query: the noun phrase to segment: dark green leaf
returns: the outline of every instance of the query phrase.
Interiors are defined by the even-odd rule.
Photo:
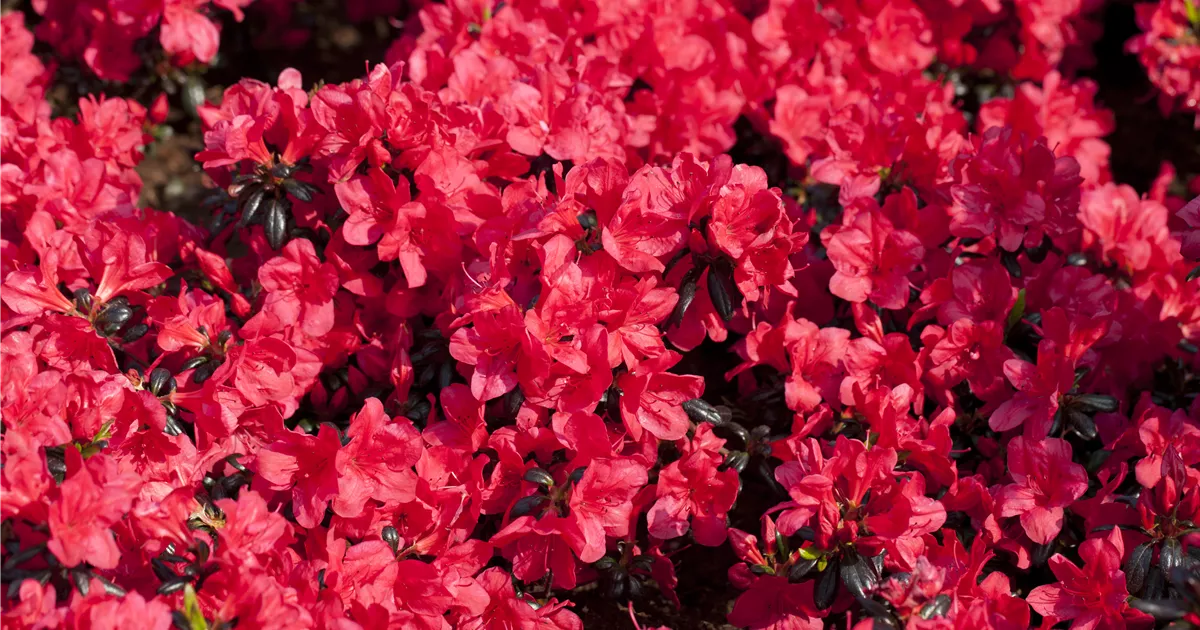
[[[547,500],[546,496],[538,494],[524,497],[516,502],[510,514],[512,518],[516,518],[530,514],[542,506]]]
[[[553,476],[547,471],[541,468],[535,467],[526,471],[523,477],[525,481],[551,488],[554,484]]]
[[[874,590],[878,583],[879,578],[870,559],[863,557],[852,549],[843,554],[841,561],[840,573],[843,582],[851,593],[857,598],[865,597]]]
[[[839,568],[836,561],[829,564],[824,571],[818,575],[814,591],[814,604],[818,610],[826,610],[831,607],[836,596],[837,587],[839,583]]]
[[[951,598],[945,594],[939,594],[935,599],[925,604],[921,609],[918,615],[923,619],[927,620],[939,617],[944,616],[948,613],[952,603]]]
[[[669,322],[669,326],[676,326],[682,323],[687,311],[694,300],[697,289],[697,282],[702,268],[697,267],[693,267],[686,272],[681,282],[678,292],[678,299]]]
[[[1154,600],[1140,599],[1135,598],[1130,602],[1133,607],[1154,617],[1160,621],[1171,621],[1183,618],[1190,611],[1182,600],[1174,600],[1158,599]]]
[[[1170,582],[1172,576],[1172,572],[1183,565],[1183,555],[1181,543],[1178,538],[1171,537],[1164,540],[1160,551],[1159,562],[1159,567],[1165,581]]]
[[[261,212],[268,206],[266,192],[261,185],[246,188],[239,197],[239,209],[241,213],[238,223],[238,227],[245,227],[254,223],[259,217]]]
[[[149,390],[156,396],[160,396],[171,393],[175,389],[176,385],[174,380],[169,370],[160,367],[154,369],[151,373],[149,379]]]
[[[1128,591],[1133,594],[1141,593],[1150,568],[1154,552],[1155,541],[1149,541],[1136,546],[1123,568],[1126,575]]]
[[[711,266],[707,278],[707,288],[715,311],[723,321],[728,322],[732,320],[734,314],[734,310],[732,281],[716,266]]]
[[[1111,413],[1119,410],[1119,403],[1116,398],[1107,395],[1093,394],[1083,394],[1072,397],[1073,402],[1077,404],[1082,410],[1088,413],[1096,413],[1100,412]]]
[[[705,400],[696,398],[682,402],[682,406],[689,418],[698,423],[709,423],[718,426],[725,423],[717,409]]]

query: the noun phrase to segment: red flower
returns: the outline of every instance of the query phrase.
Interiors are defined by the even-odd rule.
[[[999,247],[1013,252],[1023,244],[1032,247],[1041,243],[1044,234],[1055,236],[1065,231],[1074,217],[1080,194],[1079,164],[1071,157],[1056,158],[1043,139],[1034,140],[1009,128],[990,128],[976,142],[973,152],[961,156],[963,165],[952,188],[951,231],[955,236],[971,238],[994,237]]]
[[[1083,467],[1072,462],[1072,449],[1066,441],[1053,438],[1037,440],[1017,436],[1008,444],[1008,467],[1014,483],[1004,486],[996,496],[997,513],[1003,517],[1019,516],[1022,527],[1031,540],[1039,544],[1049,544],[1062,529],[1064,521],[1064,509],[1085,493],[1088,487],[1087,472]]]
[[[311,109],[315,121],[327,132],[317,149],[317,154],[330,159],[330,181],[346,181],[365,158],[373,168],[389,164],[391,157],[382,142],[384,131],[389,125],[386,103],[378,90],[386,90],[390,87],[378,83],[386,69],[381,65],[376,68],[370,83],[357,80],[345,85],[325,85],[312,98]]]
[[[1092,538],[1080,544],[1080,554],[1084,564],[1082,569],[1060,554],[1055,554],[1049,561],[1050,567],[1059,583],[1039,586],[1031,591],[1027,600],[1034,610],[1046,617],[1049,624],[1070,619],[1072,629],[1099,628],[1116,630],[1120,628],[1148,628],[1153,626],[1153,618],[1129,606],[1125,573],[1121,570],[1124,548],[1121,531],[1114,529],[1107,536]]]
[[[276,490],[292,490],[293,508],[298,523],[305,527],[313,527],[322,520],[326,506],[331,502],[335,515],[352,518],[360,515],[368,500],[374,499],[391,505],[412,501],[416,480],[411,468],[421,456],[419,437],[408,421],[389,421],[378,399],[371,398],[353,419],[346,433],[347,443],[343,445],[336,429],[323,424],[316,436],[292,432],[284,434],[283,439],[267,446],[258,455],[259,474]]]
[[[1038,345],[1038,359],[1036,365],[1017,359],[1007,360],[1004,364],[1004,375],[1019,391],[995,410],[989,419],[989,426],[996,431],[1007,431],[1025,424],[1026,435],[1038,437],[1048,434],[1059,405],[1059,397],[1071,389],[1074,382],[1074,362],[1067,359],[1057,344],[1047,338]]]
[[[865,212],[857,215],[848,226],[829,226],[822,234],[822,240],[826,242],[829,257],[836,271],[828,286],[834,295],[858,304],[869,299],[882,308],[901,309],[908,303],[910,283],[907,276],[919,265],[924,253],[924,248],[917,237],[905,230],[896,230],[888,219],[877,213]]]
[[[592,461],[588,466],[581,479],[573,488],[569,504],[571,516],[579,528],[584,542],[578,553],[581,561],[591,562],[603,555],[605,547],[605,536],[620,538],[628,534],[634,496],[647,482],[647,472],[645,467],[630,458],[613,458]]]
[[[731,624],[756,630],[764,629],[817,630],[825,627],[813,602],[813,580],[797,584],[790,583],[784,576],[761,576],[753,582],[747,591],[740,595],[728,617]]]
[[[297,523],[302,527],[309,528],[314,527],[322,521],[329,502],[338,496],[339,484],[336,460],[341,443],[337,429],[328,425],[322,425],[316,436],[294,431],[285,432],[274,442],[265,446],[257,455],[257,473],[275,490],[291,490],[293,510]]]
[[[451,355],[457,360],[475,367],[470,377],[471,393],[476,399],[483,401],[490,400],[506,393],[514,388],[518,382],[516,371],[520,347],[524,337],[524,328],[520,311],[515,305],[508,305],[498,309],[482,311],[474,315],[471,328],[460,328],[452,336],[449,348]]]
[[[702,425],[690,445],[691,452],[663,469],[659,476],[656,491],[657,499],[647,514],[649,533],[656,538],[667,539],[683,536],[688,530],[690,516],[693,535],[698,543],[713,547],[724,542],[727,534],[726,517],[738,494],[738,474],[733,468],[719,469],[723,458],[713,450],[702,448],[701,443],[712,430],[709,425]],[[724,440],[717,440],[712,446],[718,448]]]
[[[635,371],[623,374],[616,380],[621,392],[621,414],[630,435],[635,440],[641,440],[643,429],[660,440],[676,440],[684,437],[689,427],[689,420],[681,405],[684,401],[701,397],[705,383],[701,377],[672,374],[665,372],[681,358],[675,353],[667,352],[656,359],[641,363]]]
[[[873,29],[868,37],[867,48],[871,62],[885,72],[900,74],[922,70],[932,62],[937,50],[930,45],[934,36],[925,16],[916,5],[905,2],[893,2],[883,5],[883,9],[873,18]]]
[[[230,377],[237,391],[252,406],[274,404],[280,407],[285,416],[292,414],[298,405],[298,400],[314,381],[320,366],[317,357],[307,350],[294,347],[276,337],[262,337],[231,348],[226,361],[213,375],[214,382],[221,382]]]
[[[338,276],[334,265],[320,261],[311,242],[305,239],[294,239],[283,248],[282,255],[267,261],[259,270],[258,277],[267,294],[263,309],[279,318],[284,325],[299,325],[305,334],[316,337],[329,332],[334,327],[334,309],[333,298],[338,288]]]
[[[338,495],[333,504],[334,512],[341,516],[353,517],[359,514],[368,500],[377,500],[386,504],[404,503],[412,500],[417,480],[411,469],[421,457],[422,452],[420,436],[410,422],[404,419],[392,420],[384,414],[382,405],[377,398],[368,398],[361,411],[353,417],[346,432],[347,443],[336,454],[336,467],[338,474]]]
[[[1168,227],[1169,212],[1166,207],[1152,200],[1141,200],[1131,187],[1108,184],[1103,187],[1088,191],[1084,196],[1079,213],[1080,221],[1086,229],[1084,246],[1098,246],[1104,258],[1131,272],[1157,269],[1168,270],[1180,259],[1178,242],[1172,239]]]
[[[115,569],[119,564],[121,553],[110,527],[116,524],[131,507],[139,478],[130,471],[121,469],[117,463],[105,456],[94,457],[85,463],[78,450],[69,445],[64,451],[67,478],[58,488],[58,496],[51,505],[48,517],[50,536],[47,547],[65,567],[72,567],[86,562],[99,569]]]

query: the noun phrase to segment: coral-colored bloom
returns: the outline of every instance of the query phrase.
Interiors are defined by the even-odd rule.
[[[1039,544],[1048,544],[1061,531],[1064,521],[1064,508],[1082,496],[1087,489],[1087,473],[1083,467],[1072,462],[1072,449],[1066,441],[1052,438],[1037,441],[1023,437],[1017,437],[1010,442],[1008,448],[1008,464],[1013,483],[1005,486],[996,496],[998,514],[1004,517],[1019,516],[1022,527],[1031,540]]]
[[[1059,553],[1049,560],[1050,567],[1059,583],[1035,587],[1027,598],[1032,608],[1052,622],[1071,620],[1073,629],[1096,628],[1149,628],[1154,624],[1151,617],[1129,606],[1125,573],[1121,570],[1124,553],[1124,546],[1120,532],[1114,529],[1108,536],[1088,539],[1079,547],[1084,567],[1078,567]]]

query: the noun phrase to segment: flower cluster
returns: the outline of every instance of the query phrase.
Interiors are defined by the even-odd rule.
[[[86,96],[72,115],[56,116],[48,101],[56,66],[39,58],[19,12],[3,16],[0,167],[1,533],[5,627],[580,629],[589,596],[629,607],[648,598],[676,608],[697,603],[684,584],[698,572],[727,585],[715,622],[757,628],[997,629],[1070,622],[1073,628],[1151,628],[1155,618],[1200,622],[1200,201],[1188,203],[1169,164],[1146,196],[1113,180],[1105,138],[1117,123],[1096,101],[1097,84],[1073,76],[1100,35],[1095,6],[1037,0],[662,2],[423,2],[365,77],[333,84],[288,68],[272,83],[243,78],[197,111],[204,147],[194,156],[210,182],[205,226],[143,206],[139,167],[166,117],[133,99]],[[134,41],[156,33],[173,63],[208,62],[219,45],[208,2],[35,1],[38,37],[108,80],[130,76]],[[212,2],[238,16],[245,2]]]
[[[217,54],[220,40],[220,26],[213,18],[218,9],[230,12],[237,21],[244,19],[242,9],[254,0],[34,0],[33,5],[41,20],[37,28],[37,37],[52,46],[64,61],[80,61],[99,78],[110,81],[128,81],[133,73],[145,65],[154,65],[161,60],[178,67],[210,63]],[[150,37],[156,39],[161,49],[150,49],[141,42]]]
[[[1176,109],[1197,114],[1196,123],[1200,129],[1200,6],[1192,0],[1164,0],[1156,3],[1142,3],[1137,5],[1137,23],[1143,32],[1129,41],[1126,48],[1137,55],[1151,81],[1160,92],[1159,99],[1163,110],[1168,113]]]

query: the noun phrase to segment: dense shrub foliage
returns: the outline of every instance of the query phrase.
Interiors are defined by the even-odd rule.
[[[1200,627],[1200,281],[1190,276],[1200,256],[1200,180],[1166,161],[1147,192],[1114,181],[1107,138],[1119,121],[1097,100],[1103,3],[1038,0],[550,0],[348,3],[345,19],[391,26],[390,40],[360,78],[340,83],[289,67],[269,83],[246,77],[205,95],[201,79],[238,33],[250,49],[269,37],[305,55],[311,6],[289,0],[40,0],[3,16],[0,181],[3,621],[5,628],[293,629],[677,627],[949,629]],[[1138,35],[1121,44],[1143,65],[1163,116],[1200,117],[1200,8],[1190,0],[1138,5]],[[203,205],[181,214],[145,207],[143,177],[159,142],[191,121],[203,143],[193,155],[209,186]],[[1139,160],[1163,160],[1147,145]]]

